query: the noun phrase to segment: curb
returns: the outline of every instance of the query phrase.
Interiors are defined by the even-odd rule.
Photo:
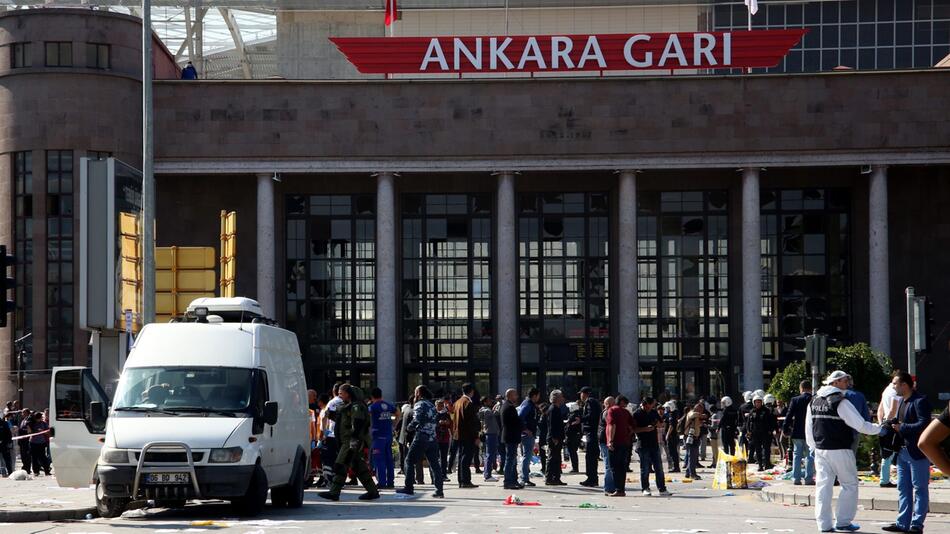
[[[787,504],[802,506],[814,506],[815,495],[811,493],[805,494],[788,493],[777,491],[770,491],[763,489],[760,495],[761,499],[768,502]],[[863,507],[867,510],[890,511],[898,511],[898,500],[895,498],[859,498],[858,505]],[[931,501],[929,509],[930,513],[950,513],[950,502],[935,502]],[[836,503],[838,499],[835,497],[832,503]]]
[[[85,519],[90,514],[94,517],[98,517],[98,513],[95,506],[91,507],[66,509],[42,510],[0,510],[0,522],[22,523],[33,522],[41,522]]]

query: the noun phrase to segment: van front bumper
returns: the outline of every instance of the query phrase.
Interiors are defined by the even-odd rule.
[[[193,485],[146,485],[143,480],[139,485],[139,496],[131,496],[136,470],[135,466],[98,465],[97,469],[99,484],[107,497],[118,498],[145,499],[185,499],[195,498]],[[245,495],[254,471],[255,465],[218,465],[214,466],[195,466],[196,479],[201,492],[200,499],[228,499]]]

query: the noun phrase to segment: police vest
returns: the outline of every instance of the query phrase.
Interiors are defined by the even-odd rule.
[[[817,448],[821,450],[838,450],[851,449],[853,441],[853,431],[838,414],[838,407],[844,396],[839,392],[826,397],[818,396],[813,397],[811,404],[812,429]]]

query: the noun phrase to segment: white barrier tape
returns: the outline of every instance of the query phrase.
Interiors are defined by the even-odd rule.
[[[24,439],[43,434],[47,434],[51,431],[48,429],[43,431],[35,433],[19,436],[13,438],[13,441],[21,440]]]

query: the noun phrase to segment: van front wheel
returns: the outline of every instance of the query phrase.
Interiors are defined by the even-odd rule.
[[[129,503],[129,499],[119,498],[112,498],[105,496],[104,489],[101,482],[97,480],[95,489],[96,505],[99,516],[105,518],[115,518],[120,516],[127,508]]]
[[[263,468],[258,463],[254,469],[246,494],[242,497],[232,500],[232,506],[239,515],[250,517],[257,516],[262,512],[266,502],[268,490],[268,486],[266,474]]]
[[[305,462],[302,459],[297,461],[294,472],[288,485],[278,488],[271,489],[271,500],[272,504],[279,507],[298,508],[303,505],[306,480]]]

